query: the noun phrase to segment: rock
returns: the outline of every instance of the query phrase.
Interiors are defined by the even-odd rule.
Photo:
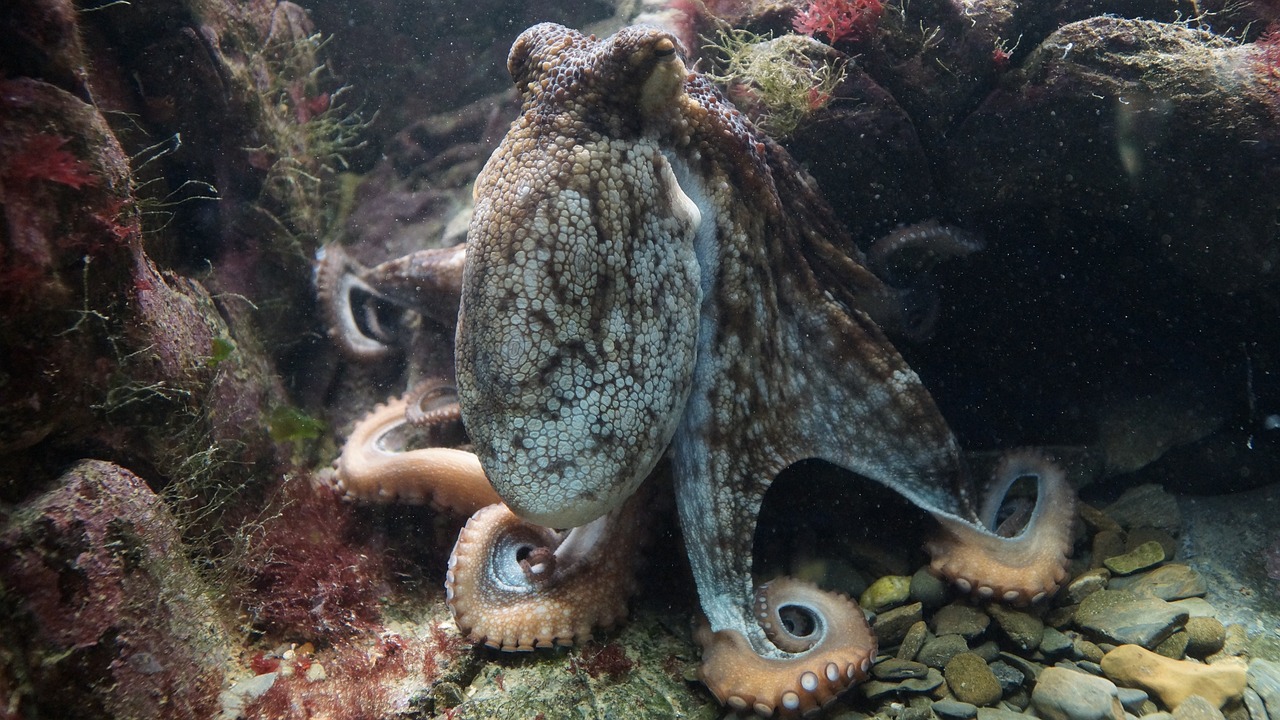
[[[1125,550],[1124,533],[1119,530],[1107,530],[1098,532],[1093,536],[1091,544],[1091,553],[1095,564],[1099,564],[1102,558],[1123,554]]]
[[[121,467],[101,461],[82,461],[65,473],[54,488],[19,507],[0,531],[0,571],[8,598],[31,623],[30,634],[18,645],[0,628],[0,641],[22,659],[31,691],[40,695],[42,717],[80,717],[85,708],[97,708],[105,718],[208,718],[215,714],[225,671],[231,662],[230,633],[208,598],[212,596],[189,564],[173,514],[141,479]]]
[[[1084,638],[1076,638],[1072,644],[1072,654],[1078,660],[1085,660],[1099,664],[1106,652],[1099,645]]]
[[[1172,660],[1133,644],[1125,644],[1111,651],[1102,660],[1102,669],[1106,676],[1119,685],[1140,688],[1149,692],[1168,708],[1175,709],[1190,696],[1199,695],[1218,708],[1242,696],[1246,683],[1246,664],[1238,659],[1225,659],[1210,666],[1187,660]]]
[[[1274,720],[1280,717],[1280,663],[1273,661],[1259,658],[1255,658],[1248,662],[1247,679],[1248,687],[1255,691],[1264,703],[1268,716]]]
[[[866,697],[873,700],[888,696],[895,696],[903,694],[922,694],[931,692],[942,685],[944,678],[942,673],[933,668],[929,668],[924,678],[910,678],[896,682],[873,680],[866,682],[859,686],[859,691]]]
[[[1049,667],[1042,672],[1032,693],[1031,700],[1038,715],[1045,720],[1124,720],[1124,709],[1118,696],[1117,687],[1109,680],[1058,667]]]
[[[899,660],[914,660],[928,638],[929,634],[927,625],[922,619],[911,625],[899,645],[896,656]]]
[[[894,658],[888,658],[876,663],[872,668],[872,676],[879,680],[886,681],[898,681],[913,678],[923,678],[927,676],[928,666],[917,662],[901,660]]]
[[[1136,487],[1126,491],[1113,503],[1105,509],[1106,513],[1124,527],[1128,528],[1147,527],[1159,528],[1176,533],[1181,527],[1181,515],[1175,497],[1167,492],[1159,485],[1148,484]]]
[[[1186,653],[1195,657],[1204,658],[1220,650],[1224,646],[1226,633],[1225,627],[1217,618],[1193,616],[1188,619],[1185,625],[1188,641],[1185,649]]]
[[[1225,720],[1224,716],[1220,709],[1201,696],[1193,695],[1182,702],[1172,713],[1174,720]]]
[[[940,607],[946,603],[949,596],[949,591],[945,582],[933,574],[926,568],[922,568],[911,575],[910,590],[910,599],[922,603],[924,607],[932,609]]]
[[[1266,709],[1264,702],[1258,693],[1251,687],[1246,687],[1243,698],[1245,707],[1248,713],[1249,720],[1269,720],[1269,716]]]
[[[1021,670],[998,659],[988,661],[988,666],[1000,684],[1003,695],[1007,696],[1022,688],[1025,681],[1025,675]]]
[[[1116,575],[1127,575],[1161,564],[1166,558],[1164,548],[1159,542],[1151,541],[1142,544],[1132,551],[1119,555],[1105,558],[1103,562],[1106,568]]]
[[[1105,531],[1120,533],[1122,529],[1120,525],[1108,515],[1100,510],[1083,502],[1077,502],[1077,511],[1079,516],[1089,530],[1095,533]]]
[[[959,653],[946,664],[943,674],[952,693],[958,700],[978,706],[992,705],[1001,699],[1003,693],[999,682],[985,661],[971,653]]]
[[[1207,586],[1203,577],[1195,570],[1184,564],[1173,563],[1164,565],[1142,574],[1113,578],[1108,585],[1109,589],[1126,590],[1139,595],[1150,595],[1166,601],[1173,601],[1202,596],[1207,592]]]
[[[1118,644],[1134,644],[1153,649],[1187,620],[1187,613],[1161,600],[1147,596],[1138,596],[1126,591],[1114,590],[1103,590],[1087,597],[1080,605],[1075,614],[1075,623],[1082,628],[1098,634]]]
[[[908,598],[910,593],[911,577],[888,575],[879,578],[870,585],[861,595],[859,599],[859,605],[868,611],[877,613],[903,604]]]
[[[1105,568],[1093,568],[1073,579],[1067,586],[1059,597],[1059,601],[1065,604],[1078,604],[1087,596],[1097,591],[1108,587],[1108,581],[1111,577],[1111,571]]]
[[[1153,650],[1158,654],[1174,659],[1183,659],[1186,655],[1186,650],[1189,639],[1188,633],[1180,630],[1172,634],[1159,643]]]
[[[916,657],[917,661],[934,668],[941,669],[957,654],[967,652],[969,648],[963,637],[955,634],[941,635],[926,641]]]
[[[978,707],[977,720],[1029,720],[1026,714],[1002,708],[996,708]]]
[[[1142,716],[1141,708],[1148,702],[1149,698],[1148,694],[1143,690],[1136,688],[1118,688],[1118,697],[1125,710],[1135,715]]]
[[[911,628],[922,621],[922,606],[919,602],[894,608],[879,614],[872,624],[873,631],[881,644],[886,647],[890,647],[903,641]]]
[[[935,714],[943,720],[968,720],[977,716],[978,708],[973,704],[951,699],[942,699],[934,702],[931,707]]]
[[[1069,656],[1073,651],[1073,642],[1072,638],[1054,628],[1049,627],[1044,629],[1039,649],[1047,659],[1056,659]]]
[[[972,640],[983,634],[990,624],[989,616],[973,606],[962,604],[952,604],[940,608],[930,620],[931,629],[937,635],[957,634],[962,636],[967,640]]]
[[[1213,605],[1203,598],[1197,597],[1192,597],[1181,600],[1171,601],[1174,606],[1187,611],[1191,618],[1200,617],[1205,617],[1216,618],[1218,615],[1218,609]]]
[[[1152,541],[1159,543],[1164,551],[1165,556],[1168,560],[1174,558],[1178,548],[1178,540],[1165,530],[1158,527],[1132,527],[1127,533],[1125,539],[1125,552],[1131,552],[1147,542]]]
[[[992,604],[986,608],[988,614],[996,623],[1010,643],[1019,650],[1028,652],[1036,649],[1040,646],[1045,629],[1044,623],[1037,617],[1028,613],[1016,610],[997,604]]]

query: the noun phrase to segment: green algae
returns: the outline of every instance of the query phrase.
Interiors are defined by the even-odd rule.
[[[735,103],[749,111],[757,125],[766,132],[776,137],[789,136],[806,116],[826,106],[836,89],[846,77],[846,61],[828,47],[813,39],[797,35],[787,35],[773,40],[742,29],[722,30],[707,48],[718,57],[719,72],[707,72],[708,76],[727,86]]]

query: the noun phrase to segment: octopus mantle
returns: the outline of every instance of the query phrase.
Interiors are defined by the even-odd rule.
[[[378,355],[386,344],[373,324],[356,320],[370,297],[441,316],[436,299],[457,292],[456,396],[475,454],[439,447],[393,452],[387,439],[411,419],[437,428],[459,421],[446,407],[453,388],[441,382],[377,410],[353,432],[335,473],[340,488],[356,498],[428,501],[476,513],[460,535],[449,568],[448,593],[459,626],[474,639],[508,650],[571,642],[623,618],[646,491],[641,484],[662,458],[670,458],[680,522],[706,623],[695,634],[704,651],[701,678],[722,703],[764,715],[809,713],[867,675],[877,647],[859,607],[848,598],[784,577],[754,588],[751,572],[753,535],[764,494],[780,471],[803,458],[821,458],[894,489],[938,519],[938,532],[927,545],[934,570],[971,595],[1025,605],[1052,594],[1064,578],[1073,497],[1060,472],[1035,452],[1007,457],[979,507],[955,441],[927,391],[880,329],[894,320],[895,292],[875,277],[812,183],[782,148],[755,129],[703,76],[686,70],[673,35],[634,26],[603,40],[546,23],[524,31],[512,48],[508,67],[523,100],[522,113],[475,182],[475,210],[465,250],[426,251],[370,269],[358,268],[333,248],[317,278],[338,341],[356,357]],[[991,530],[1012,482],[1029,475],[1038,481],[1037,503],[1029,519],[1008,538]]]

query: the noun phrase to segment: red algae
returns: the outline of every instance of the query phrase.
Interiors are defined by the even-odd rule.
[[[251,591],[245,602],[255,625],[273,634],[325,641],[347,636],[376,627],[380,619],[379,600],[390,590],[384,552],[374,539],[352,531],[353,508],[331,493],[317,490],[304,481],[286,479],[281,492],[282,511],[264,523],[259,540],[250,551]]]

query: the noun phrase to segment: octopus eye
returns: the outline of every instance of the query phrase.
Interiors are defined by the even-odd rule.
[[[673,55],[676,51],[676,44],[669,38],[664,37],[659,39],[654,45],[653,52],[657,58],[663,58]]]
[[[508,59],[508,71],[512,79],[518,86],[522,85],[522,78],[528,65],[531,52],[531,42],[523,35],[518,38],[511,48]]]

